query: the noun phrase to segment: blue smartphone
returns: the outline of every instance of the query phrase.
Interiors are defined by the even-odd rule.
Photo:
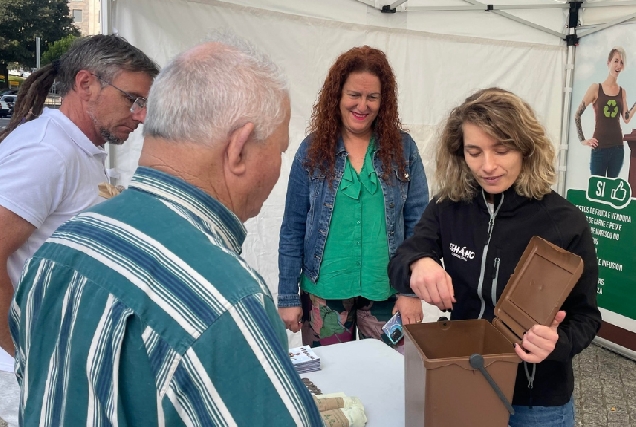
[[[388,339],[392,344],[397,345],[403,336],[403,330],[400,312],[396,312],[382,328]]]

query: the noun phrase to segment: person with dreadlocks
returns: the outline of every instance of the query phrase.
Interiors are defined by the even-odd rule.
[[[353,340],[357,337],[380,339],[395,347],[382,332],[382,326],[399,310],[404,324],[419,322],[423,318],[422,305],[418,298],[399,294],[390,286],[387,274],[387,263],[401,242],[412,233],[428,202],[427,182],[418,148],[409,134],[403,131],[398,114],[396,79],[384,52],[367,46],[353,48],[339,56],[330,69],[313,110],[309,136],[302,142],[295,156],[290,174],[283,222],[280,230],[278,307],[281,317],[289,330],[296,332],[302,329],[303,343],[312,347]]]
[[[8,319],[9,307],[24,264],[60,224],[79,212],[103,200],[98,195],[98,185],[107,181],[104,162],[106,157],[105,143],[122,144],[145,118],[146,97],[159,68],[148,56],[122,38],[111,35],[98,35],[78,40],[61,58],[31,74],[20,88],[13,116],[8,126],[0,136],[0,347],[13,356],[14,346],[9,332]],[[44,108],[44,102],[55,80],[63,99],[59,110]],[[0,350],[0,365],[7,356]]]

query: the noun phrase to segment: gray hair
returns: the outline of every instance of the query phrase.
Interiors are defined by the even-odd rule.
[[[273,63],[270,58],[248,42],[228,32],[218,32],[209,37],[205,42],[177,56],[159,74],[150,91],[147,114],[143,130],[144,136],[156,137],[171,141],[185,141],[197,143],[214,143],[224,139],[232,132],[247,123],[254,123],[256,140],[261,141],[269,137],[285,118],[283,102],[289,95],[286,80],[280,68]],[[209,43],[218,43],[213,49]]]
[[[142,72],[154,78],[159,72],[159,66],[140,50],[129,43],[123,38],[115,35],[96,35],[89,37],[81,38],[75,41],[71,47],[60,59],[56,81],[60,95],[64,96],[71,91],[75,83],[75,77],[79,71],[86,70],[95,74],[107,82],[111,82],[121,71]]]

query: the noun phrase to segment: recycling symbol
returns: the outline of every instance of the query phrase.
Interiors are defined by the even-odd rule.
[[[615,100],[611,99],[607,101],[607,105],[604,106],[604,110],[603,110],[605,117],[610,118],[615,118],[618,113],[618,107]],[[612,107],[614,107],[613,111],[610,112],[610,107],[614,106]]]

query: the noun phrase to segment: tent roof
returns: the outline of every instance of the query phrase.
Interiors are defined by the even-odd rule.
[[[442,34],[554,45],[564,43],[559,34],[565,36],[569,4],[564,0],[489,0],[488,2],[472,0],[298,0],[292,2],[286,0],[224,0],[224,2],[296,15],[320,18],[349,23]],[[585,0],[580,15],[580,21],[584,30],[636,14],[636,0]],[[381,12],[382,6],[399,4],[393,14]],[[553,34],[520,23],[521,21],[544,28]],[[487,12],[487,4],[493,5],[495,11]],[[197,0],[203,4],[211,0]]]

